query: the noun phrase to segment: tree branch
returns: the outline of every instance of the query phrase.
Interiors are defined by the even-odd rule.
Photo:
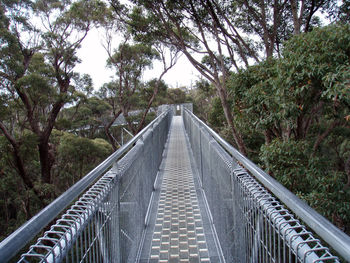
[[[332,122],[330,126],[321,134],[318,137],[314,144],[313,149],[313,157],[316,153],[316,151],[322,142],[334,129],[336,127],[340,125],[340,121],[338,120],[334,120],[336,121]]]

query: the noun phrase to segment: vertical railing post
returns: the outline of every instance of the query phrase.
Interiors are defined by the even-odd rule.
[[[203,174],[203,153],[202,149],[203,149],[202,145],[203,141],[202,134],[204,129],[200,123],[199,135],[200,147],[200,164],[198,165],[200,170],[199,172],[200,174],[201,187],[203,188],[203,179],[204,181]]]
[[[119,218],[120,213],[119,190],[119,171],[118,164],[116,161],[113,166],[112,171],[116,173],[115,180],[114,185],[115,183],[114,190],[111,194],[111,201],[110,201],[112,205],[111,223],[110,231],[111,249],[110,253],[111,261],[117,263],[121,263],[121,258],[120,235],[120,216]]]
[[[234,231],[234,247],[233,256],[234,262],[246,262],[246,251],[245,244],[246,242],[244,232],[244,222],[242,216],[242,211],[241,211],[239,206],[242,201],[240,198],[240,191],[237,180],[236,176],[237,176],[234,172],[234,166],[232,165],[231,177],[232,183],[232,187],[233,209]],[[234,164],[234,158],[231,163]]]

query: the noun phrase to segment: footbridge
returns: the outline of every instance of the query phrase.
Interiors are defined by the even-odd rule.
[[[181,107],[181,111],[165,107],[162,113],[144,129],[71,188],[11,235],[0,244],[0,262],[142,262],[327,262],[350,262],[350,238],[254,164],[230,145],[185,107]]]

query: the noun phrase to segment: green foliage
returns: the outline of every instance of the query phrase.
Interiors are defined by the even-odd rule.
[[[349,200],[350,168],[350,145],[349,140],[350,100],[349,87],[350,71],[350,25],[335,25],[314,29],[312,32],[295,36],[284,44],[281,59],[270,59],[241,71],[232,74],[227,83],[230,106],[233,113],[235,126],[242,132],[248,151],[249,158],[261,164],[272,175],[284,185],[305,200],[316,209],[345,231],[350,232]],[[226,127],[223,109],[217,97],[211,100],[208,121],[232,142],[231,136]]]
[[[309,185],[307,180],[305,180],[308,174],[314,172],[308,169],[309,160],[308,156],[309,144],[305,141],[294,141],[296,140],[282,141],[277,139],[269,144],[266,144],[261,147],[260,158],[269,173],[271,174],[286,187],[292,191],[297,192],[307,192]]]
[[[218,128],[222,127],[221,128],[225,126],[226,122],[226,120],[224,116],[224,112],[222,107],[220,99],[218,97],[214,97],[212,101],[211,107],[212,107],[208,117],[208,122],[213,126]]]
[[[70,115],[74,114],[74,122],[71,126],[71,129],[77,130],[87,128],[93,130],[97,128],[102,125],[103,119],[107,117],[109,112],[111,108],[109,104],[102,100],[96,97],[88,98],[78,105],[74,107],[69,108],[66,113],[67,117]]]
[[[312,150],[308,141],[294,141],[296,140],[282,141],[275,139],[272,143],[261,147],[260,158],[267,170],[272,175],[286,187],[298,195],[312,206],[312,207],[325,216],[339,227],[345,230],[349,225],[350,211],[349,213],[350,203],[350,189],[344,188],[345,180],[344,172],[334,170],[335,166],[334,159],[327,156],[322,157],[310,156]]]
[[[117,74],[122,75],[126,73],[131,75],[130,78],[135,76],[139,76],[143,70],[152,65],[152,60],[158,56],[158,53],[149,45],[141,44],[137,44],[131,45],[127,43],[119,45],[118,50],[114,53],[112,57],[108,59],[108,65],[111,66],[115,65],[117,70]]]
[[[287,84],[286,89],[293,89],[294,93],[301,97],[311,94],[319,92],[322,98],[327,99],[343,99],[348,101],[350,93],[348,88],[349,84],[349,76],[350,72],[349,68],[350,44],[350,25],[341,26],[337,25],[332,25],[322,28],[316,29],[309,33],[294,37],[293,39],[286,44],[283,53],[284,58],[279,65],[279,70],[280,76],[283,80],[283,84]]]
[[[167,103],[168,104],[177,104],[184,103],[188,101],[187,95],[185,89],[186,88],[170,88],[172,89],[168,89],[167,92],[166,96],[168,100]]]
[[[199,79],[195,84],[194,89],[190,90],[190,95],[193,99],[194,113],[201,118],[206,121],[209,119],[209,114],[211,110],[212,101],[215,96],[215,87],[212,85],[207,81],[203,79]]]
[[[168,86],[162,79],[160,82],[156,79],[152,79],[146,83],[144,88],[141,90],[139,95],[140,101],[139,107],[140,109],[144,109],[146,108],[148,104],[150,99],[154,93],[154,92],[157,86],[158,87],[158,91],[152,105],[155,106],[164,105],[162,104],[167,104],[167,98]]]
[[[249,68],[236,74],[232,74],[228,84],[230,95],[234,100],[234,106],[235,120],[244,123],[249,122],[258,130],[262,131],[268,127],[273,126],[275,122],[280,118],[279,114],[283,107],[275,98],[279,96],[277,88],[273,83],[273,82],[277,75],[276,68],[276,60],[272,59],[263,62],[258,65],[249,67]]]
[[[0,227],[1,234],[0,241],[7,236],[42,208],[42,206],[50,203],[54,197],[62,193],[75,182],[80,179],[87,173],[112,153],[112,149],[109,143],[102,139],[89,139],[80,137],[67,133],[54,130],[51,140],[52,145],[54,145],[57,152],[56,161],[53,170],[54,177],[53,184],[45,184],[39,180],[40,168],[36,146],[37,137],[32,133],[28,131],[22,136],[22,140],[21,155],[27,164],[26,168],[30,171],[30,176],[35,182],[35,190],[42,196],[52,196],[39,201],[34,194],[32,189],[28,189],[18,178],[16,171],[16,167],[11,155],[11,147],[5,137],[0,135],[0,209],[5,213],[1,213],[0,218],[1,222]]]
[[[310,204],[309,205],[325,216],[337,226],[343,230],[348,232],[350,213],[350,193],[349,189],[344,190],[344,175],[338,172],[334,172],[329,174],[324,174],[313,179],[310,183],[309,192],[300,193],[300,197]]]
[[[129,14],[127,15],[129,24],[128,31],[132,34],[136,41],[147,43],[153,43],[162,42],[170,46],[169,35],[170,30],[174,30],[174,33],[181,36],[187,45],[193,45],[194,47],[198,47],[198,40],[186,26],[183,26],[189,21],[184,14],[184,5],[190,4],[186,2],[166,1],[164,8],[171,10],[169,16],[172,18],[166,21],[161,19],[154,10],[156,10],[162,6],[161,2],[157,1],[141,0],[132,0],[135,6]],[[171,47],[175,48],[177,47],[173,46]]]
[[[16,164],[13,160],[11,152],[11,146],[4,136],[0,136],[0,210],[2,211],[0,214],[0,241],[15,230],[41,208],[39,200],[36,198],[31,189],[26,188],[22,181],[18,177]],[[35,151],[36,139],[31,133],[27,132],[23,138],[23,148],[21,148],[21,156],[26,160],[27,168],[31,170],[30,176],[33,178],[37,178],[40,171],[37,156],[37,152]]]
[[[1,239],[34,215],[60,193],[66,189],[75,181],[109,154],[111,150],[108,144],[102,140],[90,141],[63,140],[64,143],[78,144],[82,153],[84,148],[93,156],[88,160],[74,160],[61,158],[61,138],[63,134],[55,131],[53,136],[51,131],[55,125],[61,128],[70,128],[75,116],[63,117],[61,123],[56,123],[57,116],[66,103],[81,104],[92,91],[92,82],[89,76],[76,74],[75,67],[80,61],[77,55],[77,51],[92,25],[104,20],[105,2],[95,1],[28,1],[1,1],[0,6],[0,145],[0,205],[1,210],[0,221]],[[82,121],[88,117],[92,118],[105,112],[109,105],[91,99],[88,105],[78,121]],[[58,173],[61,169],[66,180],[58,181]],[[65,153],[76,157],[76,153],[67,151]],[[79,170],[73,161],[84,167]],[[67,172],[65,165],[73,167]]]
[[[348,0],[343,0],[341,1],[335,1],[330,3],[330,11],[328,14],[328,18],[330,18],[333,22],[342,23],[349,23],[350,21],[350,1]]]
[[[260,18],[261,1],[219,1],[213,12],[209,12],[211,2],[134,0],[137,5],[130,12],[117,1],[112,1],[117,15],[110,12],[103,1],[51,1],[6,1],[0,2],[0,122],[2,129],[0,135],[0,209],[5,212],[0,215],[2,238],[81,178],[111,153],[112,149],[108,141],[96,137],[101,126],[110,127],[120,110],[127,116],[130,111],[151,105],[184,103],[193,100],[197,111],[233,143],[232,131],[227,125],[221,101],[215,92],[215,86],[201,80],[190,94],[185,88],[168,89],[165,83],[155,79],[143,84],[141,78],[144,70],[151,67],[154,59],[164,59],[163,46],[170,47],[171,51],[182,50],[200,70],[222,88],[228,87],[228,105],[233,114],[234,126],[242,133],[250,158],[261,163],[273,176],[342,228],[350,229],[350,192],[350,127],[350,26],[336,24],[322,28],[314,28],[320,23],[313,17],[305,31],[314,30],[310,33],[295,36],[282,46],[281,42],[290,38],[293,33],[290,3],[274,9],[281,13],[268,12],[264,23]],[[92,25],[109,25],[113,15],[120,16],[120,21],[127,22],[125,35],[131,34],[136,42],[126,41],[110,54],[108,65],[116,70],[116,79],[103,87],[97,97],[89,97],[93,90],[91,78],[86,75],[81,76],[73,70],[80,61],[76,53]],[[281,59],[270,58],[245,70],[239,70],[236,62],[248,64],[249,58],[259,61],[258,54],[264,47],[267,56],[273,56],[275,48]],[[335,15],[342,22],[348,22],[348,0],[345,0]],[[220,39],[220,48],[203,51],[199,43],[205,44],[208,39]],[[143,115],[126,117],[133,131],[138,130],[133,126]],[[36,28],[30,20],[35,15],[45,24]],[[314,1],[305,1],[305,9],[312,14]],[[90,138],[77,136],[62,130],[74,130]],[[233,66],[239,71],[226,79],[228,72]],[[254,38],[244,37],[237,32],[255,33]],[[146,115],[145,125],[154,118],[155,113]],[[325,10],[327,1],[320,1],[318,8]],[[201,61],[190,54],[206,54]],[[256,36],[270,39],[264,42],[255,40]],[[61,111],[68,102],[74,106]],[[49,153],[44,156],[40,150],[44,148]],[[301,21],[306,28],[306,16]],[[46,168],[41,161],[46,158]],[[282,21],[274,21],[277,16]]]
[[[54,139],[57,143],[57,160],[54,169],[54,182],[55,190],[57,194],[61,193],[76,182],[111,154],[113,150],[110,144],[106,141],[100,138],[92,139],[77,136],[69,133],[63,132],[55,131],[54,135]]]

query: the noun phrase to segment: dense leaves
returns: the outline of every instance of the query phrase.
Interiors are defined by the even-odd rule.
[[[301,197],[341,228],[350,231],[350,216],[349,212],[350,202],[350,153],[349,140],[350,128],[349,123],[350,117],[350,74],[350,26],[336,24],[316,29],[311,32],[298,35],[294,37],[286,43],[280,59],[269,59],[256,65],[232,74],[228,83],[230,107],[234,115],[235,125],[242,131],[245,142],[248,147],[249,157],[258,162],[272,175],[283,184]],[[222,123],[223,110],[214,98],[211,103],[211,111],[208,120],[224,134],[227,129]]]
[[[70,133],[56,132],[54,136],[56,141],[58,139],[57,154],[57,167],[54,168],[57,174],[57,178],[55,178],[55,185],[58,189],[58,191],[62,191],[62,189],[66,189],[82,178],[86,174],[109,155],[112,151],[111,145],[105,140],[99,138],[93,139],[86,138],[77,136]]]
[[[60,169],[54,169],[61,166],[57,148],[59,142],[54,140],[52,134],[58,117],[62,109],[69,103],[75,104],[87,96],[91,90],[91,77],[83,76],[74,71],[79,60],[76,53],[93,24],[99,22],[105,6],[101,1],[41,1],[6,1],[0,3],[0,127],[1,154],[0,156],[1,170],[0,176],[1,194],[5,201],[1,203],[1,217],[0,225],[2,236],[7,234],[25,220],[27,220],[68,187],[71,182],[62,186],[56,181]],[[95,165],[103,158],[97,154],[98,158],[89,161]],[[99,143],[92,150],[100,149],[106,146]],[[71,176],[75,176],[73,168]],[[103,154],[106,158],[107,149]]]

